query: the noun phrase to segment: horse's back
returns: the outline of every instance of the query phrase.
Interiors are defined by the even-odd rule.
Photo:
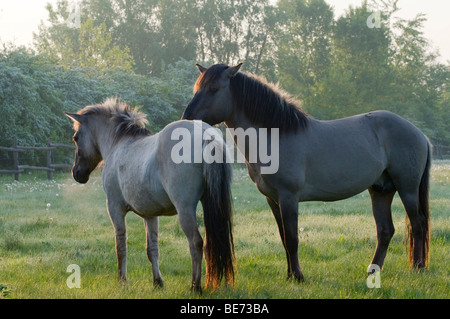
[[[322,136],[320,141],[329,147],[337,149],[343,145],[354,146],[349,148],[354,152],[358,151],[365,152],[372,152],[373,157],[384,155],[386,156],[383,160],[388,166],[392,161],[401,160],[401,154],[405,152],[419,152],[422,157],[427,157],[428,140],[424,134],[415,126],[410,122],[397,114],[387,111],[375,111],[370,113],[361,114],[346,118],[330,121],[319,121],[321,130],[317,130],[318,134]],[[346,157],[350,155],[344,146],[343,151],[347,152]]]
[[[414,170],[421,174],[426,163],[427,157],[427,140],[421,131],[408,121],[399,116],[387,111],[376,111],[342,119],[327,121],[311,120],[307,130],[299,133],[295,136],[281,138],[281,145],[286,140],[285,146],[280,145],[280,173],[284,176],[283,180],[291,180],[298,184],[300,201],[319,200],[337,200],[349,197],[363,191],[378,181],[386,170],[390,170],[393,174],[404,175],[405,169],[409,172]],[[303,170],[292,171],[288,168],[295,161]]]

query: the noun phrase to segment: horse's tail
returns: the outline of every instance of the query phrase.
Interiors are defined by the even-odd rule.
[[[235,260],[233,239],[232,232],[232,215],[233,209],[231,192],[232,170],[232,165],[228,163],[226,159],[227,153],[226,147],[222,138],[216,138],[211,141],[208,140],[203,143],[203,149],[208,146],[209,151],[219,152],[218,156],[214,156],[215,159],[222,159],[212,161],[204,156],[203,173],[206,187],[202,199],[202,203],[204,212],[205,240],[204,252],[206,261],[206,287],[211,286],[214,288],[218,287],[223,277],[225,277],[226,284],[234,285],[234,270]]]
[[[423,173],[419,187],[419,217],[421,222],[423,233],[423,259],[424,265],[414,265],[414,239],[410,222],[408,217],[406,222],[407,230],[407,237],[409,240],[409,258],[410,266],[420,266],[427,267],[429,261],[430,253],[430,223],[429,200],[429,183],[430,179],[431,159],[432,146],[428,141],[428,152],[426,165]]]

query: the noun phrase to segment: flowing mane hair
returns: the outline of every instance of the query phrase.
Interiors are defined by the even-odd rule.
[[[129,136],[133,137],[153,135],[145,126],[149,123],[145,114],[139,111],[139,107],[133,108],[125,102],[123,102],[116,98],[107,98],[104,103],[87,106],[77,113],[81,115],[96,115],[108,118],[114,123],[115,129],[115,142],[119,141],[121,138]]]
[[[306,128],[308,124],[308,114],[301,108],[300,103],[292,98],[289,94],[285,92],[276,85],[268,82],[264,78],[251,74],[243,72],[238,72],[235,76],[230,79],[230,88],[235,109],[243,108],[246,117],[254,124],[262,127],[271,128],[279,128],[281,132],[296,132],[299,128],[302,129]],[[226,64],[217,64],[207,69],[198,79],[194,87],[194,91],[211,83],[219,79],[221,75],[228,67]]]

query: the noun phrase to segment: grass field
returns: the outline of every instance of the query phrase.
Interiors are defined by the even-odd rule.
[[[300,262],[306,281],[301,284],[286,280],[286,259],[275,221],[263,197],[252,184],[244,168],[235,168],[233,187],[234,207],[234,235],[238,270],[234,289],[222,286],[217,292],[207,291],[200,297],[190,292],[191,265],[187,242],[176,217],[160,217],[160,267],[165,283],[164,289],[153,289],[151,270],[145,251],[145,233],[142,220],[132,213],[127,215],[128,239],[128,281],[126,287],[118,284],[113,228],[105,209],[105,196],[101,184],[100,171],[94,174],[87,185],[76,184],[69,175],[56,175],[56,181],[46,181],[43,175],[21,175],[21,182],[14,182],[11,176],[0,176],[0,288],[0,298],[450,298],[450,214],[450,161],[436,161],[432,169],[431,208],[431,258],[429,268],[421,273],[409,270],[404,241],[405,213],[397,195],[393,204],[393,214],[396,233],[392,240],[381,276],[381,289],[369,289],[366,284],[366,270],[375,250],[376,234],[368,193],[363,193],[345,201],[331,203],[313,202],[300,204],[299,215]],[[81,288],[69,289],[65,281],[72,274],[66,270],[72,263],[80,266]],[[202,235],[202,213],[199,205],[198,217]]]

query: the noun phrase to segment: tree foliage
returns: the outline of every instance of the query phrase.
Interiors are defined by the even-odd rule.
[[[448,144],[448,111],[444,106],[448,90],[449,66],[438,62],[436,53],[430,52],[430,46],[423,34],[423,23],[427,20],[423,14],[418,14],[415,18],[408,20],[396,18],[395,13],[400,10],[397,6],[397,0],[371,1],[364,1],[360,7],[349,7],[344,15],[335,20],[331,9],[324,0],[280,0],[278,4],[279,16],[277,35],[281,35],[277,44],[275,53],[277,73],[281,85],[303,101],[304,108],[315,117],[322,119],[334,119],[379,109],[389,110],[405,117],[417,125],[433,140],[445,140]],[[379,12],[380,23],[372,26],[370,19],[373,12]]]
[[[111,39],[107,46],[117,46],[131,55],[135,64],[134,71],[139,74],[160,76],[167,65],[175,63],[181,58],[186,60],[217,61],[232,64],[244,59],[247,63],[247,69],[253,72],[259,72],[263,55],[268,47],[269,29],[273,21],[269,18],[271,7],[268,0],[255,1],[249,0],[149,0],[145,1],[97,0],[82,0],[79,6],[81,25],[88,27],[96,36],[87,41],[94,48],[106,40]],[[82,43],[85,35],[79,36],[85,30],[71,27],[67,22],[70,17],[71,3],[66,0],[61,0],[55,6],[47,5],[50,25],[42,23],[38,34],[35,34],[35,44],[40,52],[48,52],[52,55],[63,57],[66,50],[81,54],[87,47]]]
[[[107,97],[116,96],[134,105],[141,105],[143,110],[148,116],[151,130],[157,131],[169,123],[180,118],[182,111],[192,95],[192,89],[197,73],[192,69],[193,61],[181,60],[169,67],[161,78],[143,76],[117,69],[105,70],[92,67],[79,67],[68,70],[61,66],[55,65],[53,60],[44,55],[37,55],[32,51],[22,48],[9,48],[0,53],[0,110],[3,116],[0,126],[0,146],[10,145],[16,137],[20,145],[45,145],[49,139],[54,142],[69,143],[72,132],[71,125],[64,114],[64,110],[74,112],[85,106],[103,102]]]
[[[327,76],[331,60],[331,33],[334,22],[332,8],[322,0],[315,0],[307,2],[304,0],[280,0],[278,4],[277,13],[276,44],[276,62],[278,75],[281,83],[287,90],[306,99],[311,95],[314,85]]]
[[[438,63],[438,54],[433,51],[423,32],[426,17],[419,13],[415,18],[407,20],[397,18],[398,0],[369,0],[356,7],[351,7],[340,17],[336,17],[331,6],[324,0],[279,0],[275,3],[269,0],[140,0],[134,1],[112,0],[83,0],[79,2],[80,26],[75,28],[69,22],[75,1],[61,0],[54,5],[47,4],[48,21],[40,26],[34,41],[35,50],[20,48],[4,48],[0,53],[0,106],[3,116],[0,126],[0,145],[9,145],[15,136],[23,144],[35,145],[44,144],[48,140],[67,142],[71,132],[70,124],[63,115],[63,111],[75,111],[86,105],[100,102],[110,96],[116,96],[135,105],[143,105],[143,109],[148,115],[152,130],[157,131],[171,121],[179,119],[192,94],[192,87],[198,74],[194,66],[196,62],[233,64],[244,61],[244,70],[262,75],[275,82],[303,102],[303,107],[313,116],[319,119],[333,119],[378,109],[386,109],[405,117],[421,128],[434,141],[450,145],[450,93],[449,64]],[[373,12],[380,12],[380,23],[373,25],[367,21]]]

